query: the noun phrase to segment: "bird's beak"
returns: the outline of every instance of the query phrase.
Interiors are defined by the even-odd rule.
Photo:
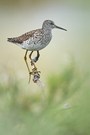
[[[67,30],[61,27],[55,25],[55,28],[61,29],[62,30],[67,31]]]

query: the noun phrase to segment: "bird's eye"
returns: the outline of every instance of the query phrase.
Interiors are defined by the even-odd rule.
[[[53,25],[53,22],[50,22],[51,25]]]

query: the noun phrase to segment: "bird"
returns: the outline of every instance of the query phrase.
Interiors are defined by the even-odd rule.
[[[31,61],[35,63],[36,62],[37,62],[40,56],[39,50],[40,52],[40,50],[45,48],[50,42],[52,38],[52,29],[56,28],[59,29],[66,31],[67,31],[67,30],[63,28],[56,25],[55,24],[52,20],[45,20],[42,25],[42,28],[34,30],[27,32],[26,33],[21,35],[21,36],[10,38],[9,38],[6,40],[17,45],[23,49],[27,50],[26,51],[24,57],[25,62],[28,70],[29,74],[31,74],[27,61],[27,54],[29,50],[30,52],[30,53],[29,57]],[[34,51],[38,52],[37,53],[37,56],[33,59],[31,58],[33,57],[31,57]]]

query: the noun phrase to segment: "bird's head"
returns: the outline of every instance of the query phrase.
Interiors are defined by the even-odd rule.
[[[56,25],[55,24],[52,20],[45,20],[43,23],[42,28],[46,29],[50,29],[57,28],[62,30],[67,31],[67,30],[63,28]]]

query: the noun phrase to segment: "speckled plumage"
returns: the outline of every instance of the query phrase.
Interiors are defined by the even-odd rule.
[[[33,30],[22,35],[18,37],[10,38],[8,38],[8,41],[13,43],[17,45],[26,50],[24,58],[29,74],[29,83],[30,81],[31,75],[35,76],[34,77],[34,82],[38,82],[35,79],[36,76],[39,75],[39,71],[37,71],[37,69],[35,65],[35,62],[37,62],[39,58],[40,54],[39,55],[39,50],[43,49],[44,48],[48,45],[52,38],[52,29],[55,28],[61,29],[66,31],[66,29],[56,26],[53,21],[49,20],[45,20],[42,25],[42,28],[40,29]],[[29,57],[31,61],[31,65],[35,66],[34,67],[31,72],[31,70],[30,70],[27,60],[27,55],[28,51],[31,51],[30,55],[29,56]],[[33,60],[31,56],[32,56],[33,51],[37,51],[37,55]]]
[[[43,23],[42,28],[40,29],[33,30],[22,35],[18,37],[10,38],[8,38],[8,41],[16,44],[22,48],[27,50],[30,51],[38,51],[44,48],[48,45],[52,38],[52,29],[54,28],[58,28],[66,31],[66,29],[64,29],[55,25],[53,21],[49,20],[45,20]]]

